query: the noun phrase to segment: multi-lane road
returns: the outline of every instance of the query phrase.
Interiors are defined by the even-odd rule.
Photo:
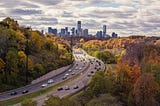
[[[60,88],[62,88],[62,90],[54,90],[50,92],[49,93],[38,97],[33,99],[37,100],[39,106],[41,106],[44,100],[46,100],[47,95],[56,95],[60,97],[68,96],[69,95],[73,94],[79,90],[83,88],[88,84],[90,80],[92,75],[93,75],[96,70],[104,70],[105,68],[105,66],[102,61],[99,60],[94,58],[94,57],[88,55],[85,51],[81,50],[77,49],[79,50],[74,50],[73,53],[75,60],[74,64],[70,69],[66,70],[61,73],[57,75],[42,81],[37,83],[28,85],[20,88],[5,92],[1,93],[0,96],[0,101],[8,99],[13,98],[20,96],[37,91],[43,89],[44,89],[50,86],[54,86],[54,85],[64,81],[70,78],[75,76],[75,75],[79,74],[81,75],[77,78],[69,82]],[[55,82],[51,82],[49,85],[48,82],[49,79],[53,79],[51,80]],[[24,94],[21,92],[26,91],[24,90],[30,91]],[[15,92],[18,94],[12,95],[10,94],[13,93]],[[41,86],[44,85],[44,87]]]

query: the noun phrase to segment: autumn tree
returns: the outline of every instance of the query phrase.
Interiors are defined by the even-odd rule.
[[[157,82],[154,81],[154,78],[152,74],[150,73],[145,73],[141,75],[137,80],[134,86],[134,92],[133,90],[134,96],[135,101],[137,105],[138,106],[155,106],[155,100],[154,98],[157,93],[159,89],[159,84],[158,86]]]

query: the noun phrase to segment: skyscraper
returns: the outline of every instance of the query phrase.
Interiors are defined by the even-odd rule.
[[[84,29],[83,32],[83,36],[88,37],[88,29]]]
[[[78,21],[77,24],[77,32],[78,36],[81,36],[82,35],[81,26],[81,21]]]
[[[72,36],[75,36],[75,29],[74,26],[71,30]]]
[[[68,35],[68,27],[65,27],[65,35]]]
[[[57,29],[52,29],[52,27],[48,27],[48,33],[53,34],[57,34]]]
[[[107,36],[106,35],[106,31],[107,33],[106,29],[106,25],[103,25],[103,37]]]

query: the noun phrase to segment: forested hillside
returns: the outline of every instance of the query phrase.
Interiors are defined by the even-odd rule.
[[[99,78],[95,79],[96,75],[92,78],[91,84],[92,84],[96,85],[92,87],[89,86],[88,91],[83,93],[86,94],[93,92],[90,94],[92,94],[96,93],[97,103],[101,101],[97,100],[101,98],[101,94],[109,93],[113,96],[117,98],[118,101],[121,101],[121,105],[122,104],[126,106],[159,106],[160,104],[160,47],[158,43],[160,41],[150,38],[145,37],[147,38],[143,39],[129,39],[131,38],[121,39],[122,38],[112,40],[102,41],[94,40],[96,41],[89,41],[83,44],[83,48],[89,53],[105,62],[110,64],[110,62],[106,62],[106,61],[110,61],[111,59],[115,58],[116,64],[115,63],[115,68],[111,70],[106,70],[103,74],[99,74]],[[87,95],[83,96],[81,95],[85,102],[85,104],[88,103],[88,102],[84,100],[89,100],[93,101],[96,97],[88,97]],[[109,56],[111,50],[112,51],[114,50],[118,50],[122,52],[112,52],[113,54]],[[120,42],[129,42],[124,45]],[[107,96],[103,96],[103,100],[108,97]],[[108,46],[108,42],[113,47]],[[102,84],[100,83],[104,81],[104,82],[106,81],[107,82]],[[97,51],[99,55],[94,55],[96,54]],[[95,106],[97,105],[93,105],[91,106]],[[117,41],[114,43],[112,42]],[[102,104],[102,101],[101,103],[98,104]],[[106,85],[106,87],[103,86]],[[109,57],[107,58],[104,57]],[[106,106],[108,105],[103,105]]]
[[[26,84],[25,75],[26,77],[26,69],[28,66],[27,74],[29,79],[28,83],[34,79],[52,70],[72,63],[71,56],[70,48],[68,43],[62,40],[58,37],[54,35],[44,35],[39,32],[40,31],[35,31],[30,28],[26,28],[22,26],[19,26],[18,22],[13,19],[9,18],[7,18],[0,22],[0,92],[18,87],[19,87]],[[28,56],[28,64],[26,64],[27,60],[27,54]]]

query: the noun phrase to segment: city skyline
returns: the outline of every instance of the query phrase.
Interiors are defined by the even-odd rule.
[[[107,31],[110,35],[113,31],[114,32],[118,33],[119,36],[126,36],[131,34],[150,35],[160,35],[160,14],[159,16],[160,7],[159,9],[160,1],[156,0],[147,0],[149,1],[141,0],[117,0],[119,1],[113,0],[77,0],[27,0],[23,1],[17,0],[0,0],[0,20],[4,19],[5,17],[9,17],[14,18],[14,19],[19,21],[20,25],[26,25],[30,26],[34,29],[38,29],[39,30],[44,29],[47,31],[47,27],[51,27],[59,29],[63,27],[67,26],[70,28],[76,25],[77,21],[80,20],[83,22],[82,25],[85,29],[89,29],[89,33],[94,34],[98,31],[96,30],[101,30],[103,25],[107,25]]]
[[[83,22],[79,20],[78,22],[77,20],[77,24],[69,28],[68,26],[63,26],[63,27],[59,29],[53,27],[51,26],[47,28],[49,29],[45,32],[43,31],[45,30],[41,30],[42,33],[47,33],[58,35],[62,37],[67,36],[73,35],[74,36],[82,36],[86,37],[91,36],[96,36],[101,38],[104,37],[108,37],[113,35],[108,33],[107,32],[107,25],[102,25],[104,26],[100,29],[102,30],[95,29],[97,32],[93,34],[89,33],[89,29],[87,28],[83,28],[82,22],[83,24]],[[98,33],[101,32],[103,33],[99,35]]]

